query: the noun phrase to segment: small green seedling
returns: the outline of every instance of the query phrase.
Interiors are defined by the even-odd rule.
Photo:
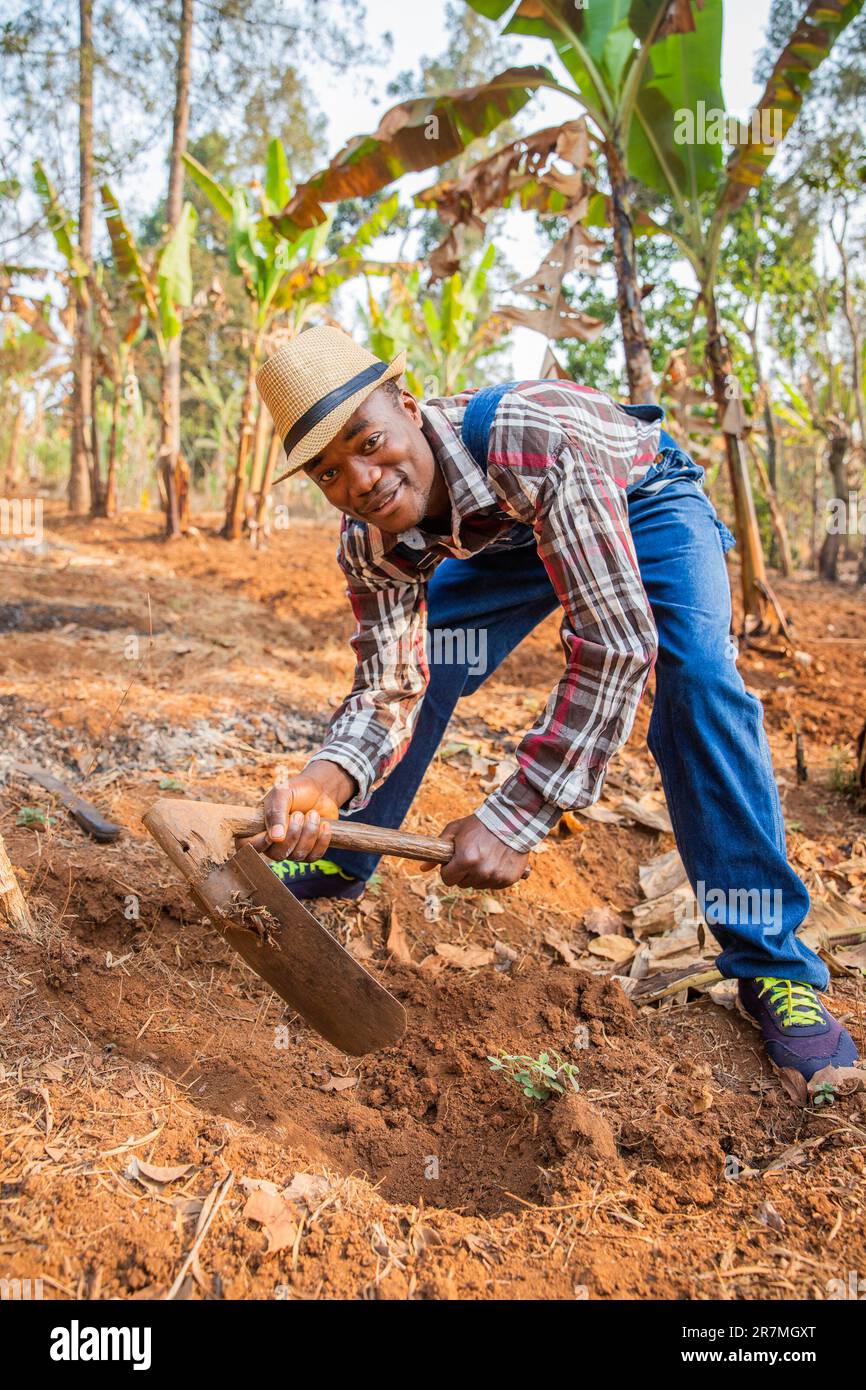
[[[21,806],[18,813],[16,822],[18,826],[34,826],[47,829],[54,823],[55,818],[49,816],[42,808],[34,806]]]
[[[817,1087],[813,1095],[813,1105],[818,1106],[825,1105],[834,1103],[836,1096],[836,1089],[831,1082],[824,1082]]]
[[[500,1074],[508,1081],[519,1088],[528,1099],[544,1102],[554,1094],[563,1094],[568,1083],[575,1091],[579,1090],[576,1066],[563,1061],[559,1054],[543,1052],[536,1058],[529,1056],[503,1053],[488,1057],[492,1072]]]
[[[160,779],[159,784],[159,790],[169,790],[178,791],[183,790],[183,786],[180,780],[172,776],[168,776]]]

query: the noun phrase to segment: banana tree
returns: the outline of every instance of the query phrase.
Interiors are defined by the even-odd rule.
[[[764,628],[770,607],[784,628],[784,618],[768,583],[750,479],[742,444],[747,421],[726,338],[722,330],[716,294],[722,238],[731,219],[766,173],[779,146],[798,115],[816,69],[863,6],[859,0],[810,0],[777,61],[748,123],[724,123],[735,149],[725,169],[719,165],[709,184],[691,173],[702,157],[699,137],[710,132],[680,127],[689,175],[686,180],[669,160],[666,144],[668,114],[679,84],[690,81],[689,66],[660,79],[658,86],[665,90],[666,107],[658,109],[652,127],[641,117],[651,158],[631,154],[629,167],[634,177],[662,200],[662,213],[654,217],[644,214],[635,230],[671,236],[696,275],[707,324],[707,363],[726,445],[741,559],[742,594],[745,622],[755,632]],[[704,0],[704,14],[697,17],[697,34],[715,11],[721,18],[721,0]],[[679,40],[683,56],[693,35],[683,35]]]
[[[117,201],[109,186],[105,183],[100,191],[116,269],[132,301],[149,321],[163,368],[168,360],[169,344],[180,336],[183,324],[182,311],[192,304],[192,277],[190,253],[197,221],[196,211],[190,203],[185,202],[177,228],[152,266],[145,262]],[[163,371],[163,388],[160,401],[160,446],[157,461],[157,475],[166,515],[166,538],[174,538],[184,533],[189,526],[189,468],[185,460],[172,449],[175,432],[170,395],[165,385],[167,374]]]
[[[386,361],[405,349],[410,354],[407,381],[412,391],[419,396],[456,394],[477,379],[477,365],[499,349],[507,324],[502,315],[488,313],[486,302],[488,275],[495,259],[495,247],[490,245],[465,281],[457,271],[442,283],[439,304],[421,290],[419,269],[414,270],[407,276],[393,275],[385,301],[378,304],[368,286],[368,307],[364,317],[367,340],[371,350]]]
[[[658,128],[666,129],[666,149],[674,169],[699,192],[709,186],[722,156],[712,144],[693,148],[685,160],[674,144],[675,111],[684,110],[696,118],[701,107],[721,107],[720,74],[721,0],[594,0],[586,6],[562,0],[466,0],[478,13],[492,20],[507,18],[504,33],[533,36],[550,42],[567,78],[558,83],[546,67],[511,69],[474,88],[403,103],[387,113],[375,135],[355,137],[327,168],[301,187],[285,211],[299,219],[333,199],[370,192],[409,171],[443,163],[527,103],[533,92],[545,87],[566,94],[581,107],[604,154],[609,182],[619,307],[630,392],[635,402],[655,399],[649,347],[635,265],[630,162],[637,157],[651,162]],[[518,189],[523,205],[544,212],[577,213],[572,222],[584,215],[587,190],[578,170],[564,180],[549,168],[538,177],[542,138],[558,131],[528,136],[481,162],[476,179],[444,186],[437,207],[455,226],[472,222],[506,190],[510,198]],[[461,119],[470,110],[473,120]]]
[[[40,160],[33,163],[33,183],[56,246],[65,263],[70,305],[75,319],[76,331],[76,345],[73,355],[73,453],[72,478],[79,478],[78,468],[86,458],[90,479],[89,491],[91,511],[99,512],[101,493],[96,428],[95,394],[97,385],[88,350],[86,370],[82,371],[79,356],[82,340],[90,344],[92,332],[92,305],[89,285],[90,269],[79,247],[75,222],[61,201],[54,185]],[[85,500],[85,477],[80,482],[81,501]]]
[[[197,449],[211,453],[213,458],[212,477],[223,478],[229,442],[238,426],[243,388],[239,385],[224,389],[207,366],[202,366],[198,375],[188,371],[184,377],[183,399],[201,406],[209,412],[210,419],[206,427],[195,437],[194,444]]]
[[[248,341],[249,347],[234,475],[222,534],[228,539],[238,539],[243,531],[248,471],[254,429],[255,375],[277,318],[285,318],[284,336],[299,333],[313,313],[343,282],[370,266],[363,254],[370,242],[388,226],[397,210],[397,196],[380,205],[335,256],[324,256],[331,219],[323,215],[304,230],[284,212],[291,195],[290,174],[282,142],[276,138],[269,143],[264,185],[224,187],[192,155],[184,155],[185,168],[229,227],[227,244],[230,269],[242,278],[249,305]],[[266,472],[260,503],[269,484]]]

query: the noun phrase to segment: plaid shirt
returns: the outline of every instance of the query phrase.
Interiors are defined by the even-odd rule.
[[[427,402],[422,408],[424,432],[448,486],[453,510],[450,537],[416,529],[398,538],[351,518],[344,518],[338,554],[358,626],[352,642],[357,664],[352,690],[333,716],[323,748],[314,756],[338,763],[357,781],[358,792],[346,809],[359,810],[406,750],[429,678],[426,654],[426,580],[446,556],[467,557],[491,545],[517,522],[532,528],[539,553],[563,610],[561,633],[566,669],[539,716],[517,748],[518,769],[474,813],[489,830],[515,850],[528,851],[548,833],[564,810],[590,805],[601,793],[607,762],[628,737],[658,647],[655,626],[642,584],[628,524],[626,488],[645,475],[657,454],[660,424],[631,418],[605,394],[564,381],[524,381],[502,395],[490,431],[486,477],[464,445],[459,432],[471,392]]]

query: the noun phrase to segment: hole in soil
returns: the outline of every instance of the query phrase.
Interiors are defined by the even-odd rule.
[[[123,892],[79,871],[68,940],[73,958],[49,962],[52,990],[91,1038],[176,1080],[193,1106],[220,1123],[202,1123],[202,1143],[220,1142],[223,1120],[276,1137],[287,1149],[287,1164],[310,1163],[367,1178],[388,1201],[487,1216],[523,1209],[525,1203],[567,1202],[581,1182],[589,1193],[599,1178],[648,1188],[659,1210],[674,1210],[681,1199],[706,1205],[723,1162],[723,1138],[735,1134],[738,1153],[750,1151],[743,1095],[755,1070],[751,1038],[742,1039],[739,1021],[713,1010],[710,1048],[696,1012],[680,1026],[638,1012],[612,980],[559,966],[525,963],[518,973],[443,971],[438,975],[383,963],[382,979],[407,1008],[408,1030],[396,1047],[364,1058],[347,1059],[286,1013],[257,978],[240,969],[232,951],[196,919],[170,913],[158,884],[142,903],[142,921],[159,925],[138,930],[122,918]],[[537,1105],[490,1069],[487,1056],[504,1051],[529,1055],[555,1051],[578,1068],[580,1092]],[[720,1046],[727,1049],[726,1071],[742,1073],[740,1083],[715,1094],[707,1112],[707,1079]],[[771,1101],[763,1097],[761,1124],[765,1129]],[[137,958],[125,969],[114,968],[131,954]],[[680,1198],[669,1195],[674,1174]]]
[[[630,1006],[615,985],[560,967],[533,967],[518,976],[497,973],[472,977],[448,970],[434,980],[427,973],[398,968],[387,976],[387,984],[407,1008],[408,1030],[396,1047],[358,1059],[345,1059],[295,1019],[286,1026],[277,1001],[263,1010],[267,995],[256,979],[238,975],[232,956],[205,929],[168,923],[155,971],[153,958],[133,968],[123,982],[123,1009],[116,1008],[118,975],[102,965],[107,950],[121,959],[142,937],[115,919],[111,925],[104,920],[95,934],[91,923],[75,932],[85,950],[64,990],[64,1008],[71,994],[86,1015],[87,1031],[136,1060],[147,1061],[185,1086],[190,1103],[209,1113],[277,1135],[290,1147],[341,1172],[366,1177],[389,1201],[491,1215],[545,1199],[559,1187],[562,1161],[576,1145],[592,1160],[617,1158],[612,1130],[600,1116],[601,1133],[574,1121],[573,1105],[587,1107],[583,1098],[534,1103],[490,1068],[487,1053],[556,1051],[578,1068],[581,1086],[598,1084],[589,1073],[605,1069],[598,1055],[591,1069],[588,1052],[573,1050],[577,1022],[594,1020],[608,1033],[633,1029]],[[324,1090],[332,1077],[345,1074],[359,1079],[346,1089]],[[183,957],[182,971],[170,967],[175,942]],[[282,1046],[275,1046],[275,1027],[283,1028]],[[181,987],[166,990],[167,972]]]

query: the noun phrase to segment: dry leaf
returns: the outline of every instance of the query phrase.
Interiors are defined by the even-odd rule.
[[[372,959],[374,955],[374,948],[369,938],[365,937],[351,938],[347,944],[347,949],[354,959],[362,962],[367,961]]]
[[[331,1190],[329,1181],[321,1175],[302,1172],[296,1172],[289,1186],[283,1191],[283,1196],[290,1200],[302,1202],[311,1210],[320,1204]]]
[[[243,1211],[244,1218],[260,1223],[264,1230],[268,1241],[266,1253],[270,1254],[294,1245],[298,1230],[295,1210],[273,1184],[262,1181],[249,1195]]]
[[[587,931],[597,935],[609,934],[614,935],[623,935],[625,930],[623,920],[615,910],[605,904],[588,909],[584,915],[583,925]]]
[[[687,883],[687,874],[677,849],[673,849],[669,852],[654,858],[646,864],[639,867],[639,879],[641,889],[646,899],[656,899],[672,892]]]
[[[346,1090],[358,1085],[359,1079],[358,1075],[351,1075],[335,1076],[331,1075],[325,1083],[321,1085],[319,1089],[325,1092],[329,1092],[334,1091],[338,1092]]]
[[[696,1116],[704,1113],[711,1109],[714,1103],[714,1098],[713,1093],[709,1086],[704,1085],[701,1089],[700,1097],[692,1108],[692,1114]]]
[[[551,927],[544,931],[543,940],[549,946],[559,955],[567,966],[575,968],[577,959],[575,951],[562,935]]]
[[[448,943],[436,943],[434,950],[448,965],[464,969],[472,969],[495,963],[496,958],[495,951],[478,946],[461,946]]]
[[[638,799],[628,797],[621,799],[617,807],[619,811],[647,828],[673,834],[669,813],[662,793],[650,792]]]
[[[760,1222],[780,1232],[784,1231],[785,1227],[785,1223],[782,1217],[769,1201],[764,1201],[759,1204],[756,1214]]]
[[[508,758],[497,762],[489,780],[480,783],[481,790],[488,794],[497,789],[510,777],[520,769],[515,758]]]
[[[814,1074],[808,1083],[808,1096],[813,1097],[820,1087],[827,1084],[831,1085],[839,1096],[843,1096],[851,1094],[866,1086],[866,1070],[855,1066],[835,1067],[831,1065],[821,1069]]]
[[[707,987],[701,987],[703,991],[707,993],[714,1003],[728,1009],[735,1009],[738,993],[738,979],[723,979]]]
[[[491,895],[487,894],[480,899],[478,904],[481,911],[486,914],[499,914],[504,913],[505,908],[496,898]]]
[[[178,1166],[161,1166],[150,1164],[133,1155],[130,1160],[125,1173],[132,1178],[138,1180],[143,1179],[161,1185],[169,1184],[187,1175],[193,1168],[192,1163]]]
[[[670,892],[635,905],[632,911],[633,929],[637,935],[655,934],[675,927],[685,921],[697,923],[700,919],[697,907],[697,901],[689,885],[684,884]]]
[[[588,949],[593,954],[615,962],[620,965],[631,959],[639,948],[635,941],[620,935],[612,934],[603,934],[590,942]]]
[[[558,826],[559,835],[578,835],[585,832],[586,827],[572,812],[564,811],[561,817]]]
[[[623,817],[619,815],[609,806],[601,801],[591,805],[580,808],[580,813],[583,818],[606,824],[622,824]]]
[[[866,975],[866,941],[856,945],[837,947],[831,954],[837,964],[850,971],[859,971]]]
[[[806,1080],[798,1070],[791,1068],[777,1068],[776,1069],[781,1085],[788,1096],[796,1103],[803,1106],[807,1105],[809,1101],[809,1093]]]
[[[407,884],[411,892],[416,896],[422,899],[426,899],[430,891],[430,888],[427,881],[429,876],[413,875],[415,876],[407,876]]]
[[[494,951],[496,958],[496,969],[502,971],[510,969],[511,965],[519,959],[519,951],[516,949],[497,939],[494,943]]]
[[[389,914],[388,931],[386,941],[386,949],[396,960],[403,964],[412,964],[413,960],[410,945],[403,928],[399,921],[396,907],[392,904]]]

